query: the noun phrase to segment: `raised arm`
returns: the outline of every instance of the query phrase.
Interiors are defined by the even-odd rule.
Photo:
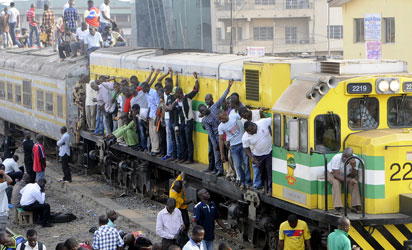
[[[164,74],[159,77],[158,82],[164,81],[162,80],[167,77],[170,73],[170,68],[168,72]]]
[[[195,71],[193,74],[195,80],[195,84],[192,91],[188,94],[187,93],[186,97],[192,99],[196,96],[199,91],[199,84],[198,75]]]
[[[176,76],[175,86],[178,87],[179,87],[179,72],[177,71],[175,72]]]
[[[233,85],[233,80],[229,80],[228,86],[224,93],[223,94],[218,101],[214,104],[212,104],[218,107],[216,108],[220,108],[223,103],[226,99],[228,94],[229,94],[231,86]]]
[[[160,72],[160,69],[157,69],[154,76],[150,81],[149,84],[148,82],[150,89],[151,87],[155,81]]]
[[[147,84],[149,82],[154,72],[155,71],[153,67],[151,67],[151,71],[146,80]]]

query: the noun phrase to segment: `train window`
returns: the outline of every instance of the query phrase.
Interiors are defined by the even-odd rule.
[[[307,153],[308,147],[308,124],[307,119],[299,119],[299,151],[305,153]]]
[[[21,89],[21,85],[15,85],[15,101],[17,104],[21,104],[22,102],[22,95],[21,91],[22,91]]]
[[[31,81],[29,80],[23,80],[23,105],[27,108],[32,108],[32,94]]]
[[[46,106],[45,111],[48,113],[53,114],[53,109],[54,111],[53,106],[54,106],[53,103],[53,94],[48,92],[46,92],[45,97],[45,108]]]
[[[279,114],[274,114],[273,125],[274,131],[273,140],[273,144],[276,146],[281,146],[281,115]]]
[[[326,153],[337,152],[339,151],[341,142],[340,141],[341,136],[340,119],[338,115],[332,114],[326,114],[322,115],[318,115],[315,119],[315,150],[321,152]]]
[[[13,102],[13,84],[11,83],[7,83],[7,100],[11,102]]]
[[[398,97],[393,97],[389,98],[387,106],[388,118],[388,125],[391,127],[412,127],[412,97],[408,96],[396,96]]]
[[[0,99],[5,99],[5,83],[4,81],[0,81]]]
[[[62,118],[64,117],[63,110],[63,97],[61,95],[57,95],[57,116]]]
[[[348,106],[348,124],[351,129],[370,129],[377,128],[379,123],[379,103],[377,98],[363,97],[365,98],[354,98],[349,101]]]
[[[36,91],[37,105],[37,110],[40,111],[44,111],[44,91],[40,90],[38,90]]]

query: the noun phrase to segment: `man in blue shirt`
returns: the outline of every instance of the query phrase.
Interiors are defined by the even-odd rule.
[[[61,181],[67,182],[71,182],[72,181],[71,174],[71,170],[69,165],[70,153],[70,136],[65,126],[63,126],[60,131],[62,135],[61,140],[57,141],[57,145],[59,148],[59,157],[61,157],[61,160],[62,168],[64,176],[62,180]]]
[[[76,33],[77,25],[78,20],[79,22],[79,17],[78,12],[76,8],[74,8],[74,0],[69,0],[69,8],[67,8],[64,10],[64,14],[63,18],[65,26],[65,28],[69,30],[73,33]]]
[[[227,229],[223,223],[219,218],[218,208],[213,201],[210,201],[210,194],[206,189],[202,189],[198,192],[198,196],[201,201],[195,205],[194,210],[194,223],[203,227],[205,232],[204,239],[206,246],[206,250],[213,250],[213,245],[215,225],[215,220],[223,229]]]

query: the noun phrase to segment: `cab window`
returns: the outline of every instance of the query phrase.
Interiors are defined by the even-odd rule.
[[[338,152],[340,148],[341,132],[341,125],[339,116],[332,114],[326,114],[322,115],[318,115],[315,119],[315,150],[321,152],[325,153]]]
[[[350,128],[355,130],[360,129],[373,129],[378,127],[379,121],[379,101],[375,98],[363,97],[365,98],[354,98],[349,101],[348,106],[348,124]]]
[[[387,106],[388,112],[388,125],[391,127],[412,127],[412,97],[404,96],[396,96],[398,97],[393,97],[389,98]]]
[[[273,119],[273,126],[274,130],[273,139],[273,144],[276,146],[280,147],[281,145],[281,115],[279,114],[274,114]]]
[[[307,123],[307,119],[294,117],[284,116],[284,147],[288,150],[295,151],[299,151],[307,154],[308,142]]]

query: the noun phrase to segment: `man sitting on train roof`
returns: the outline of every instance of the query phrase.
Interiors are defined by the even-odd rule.
[[[332,192],[333,202],[335,209],[338,213],[341,213],[343,209],[342,199],[341,198],[341,186],[344,179],[344,167],[346,160],[353,156],[353,152],[352,148],[348,147],[341,153],[335,155],[328,164],[328,180],[332,185]],[[360,213],[361,209],[360,196],[358,182],[358,167],[359,163],[356,159],[352,159],[347,166],[347,178],[348,188],[352,198],[352,211],[356,213]]]

